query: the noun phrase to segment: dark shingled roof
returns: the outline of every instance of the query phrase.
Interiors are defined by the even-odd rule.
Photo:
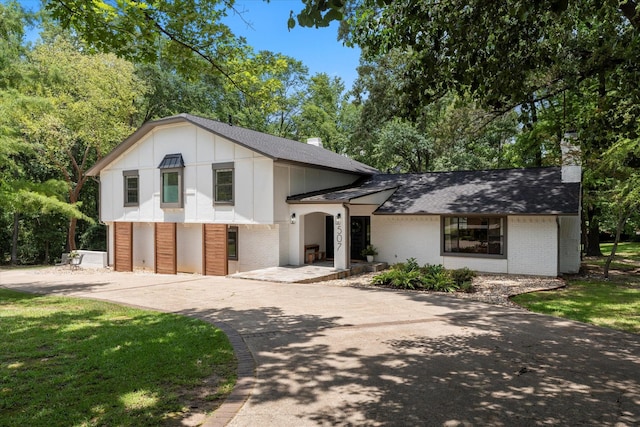
[[[448,172],[412,174],[377,174],[365,180],[355,187],[330,190],[326,192],[294,196],[289,198],[292,203],[328,203],[347,202],[352,199],[376,192],[395,188],[394,193],[373,213],[378,214],[558,214],[578,214],[580,198],[580,183],[561,183],[561,168],[557,167],[544,168]]]
[[[263,133],[217,121],[188,114],[181,114],[176,116],[169,117],[146,123],[89,170],[86,175],[93,176],[98,175],[100,171],[157,126],[175,123],[187,122],[230,140],[242,146],[272,159],[363,175],[370,175],[379,172],[374,168],[323,148]]]

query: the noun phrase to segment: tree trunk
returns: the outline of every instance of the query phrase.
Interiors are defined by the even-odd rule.
[[[586,256],[603,256],[600,247],[600,232],[598,216],[599,213],[595,207],[589,206],[587,209],[588,227],[588,231],[586,251]]]
[[[604,265],[604,278],[607,279],[609,278],[609,271],[610,265],[615,255],[620,238],[621,232],[626,222],[628,215],[624,212],[620,212],[616,228],[616,233],[614,241],[611,252],[608,257]]]
[[[535,154],[534,152],[535,158],[535,167],[542,167],[542,147],[540,142],[536,140]],[[530,101],[531,114],[531,118],[532,130],[536,125],[538,119],[537,115],[537,111],[534,99]]]
[[[67,241],[69,251],[77,250],[76,249],[75,236],[76,232],[77,218],[72,217],[69,222],[68,239],[68,243]]]
[[[43,263],[45,264],[49,264],[49,241],[45,241],[44,244],[44,248],[45,252],[44,255],[44,259]]]
[[[17,265],[17,252],[18,244],[19,224],[19,220],[20,216],[18,212],[14,212],[13,225],[12,239],[11,256],[11,265]]]

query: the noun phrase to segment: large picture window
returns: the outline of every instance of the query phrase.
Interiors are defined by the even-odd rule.
[[[505,231],[505,217],[460,217],[445,217],[443,220],[443,252],[446,254],[457,254],[496,255],[505,255],[504,241]]]
[[[139,175],[137,170],[129,170],[127,171],[123,171],[124,191],[124,207],[139,206]]]
[[[232,205],[234,202],[234,165],[231,161],[230,163],[220,163],[212,165],[213,171],[213,196],[214,204],[223,204]]]
[[[161,208],[183,208],[183,176],[184,164],[181,154],[172,154],[165,156],[159,167],[161,175]]]

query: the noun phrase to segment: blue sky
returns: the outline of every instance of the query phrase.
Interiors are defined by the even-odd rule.
[[[286,28],[290,10],[298,12],[304,7],[301,0],[272,0],[268,3],[262,0],[245,0],[236,2],[236,9],[243,12],[243,19],[252,25],[250,29],[239,16],[229,16],[227,23],[236,35],[245,37],[249,45],[257,50],[268,50],[281,53],[301,61],[308,67],[311,75],[316,73],[323,72],[333,77],[339,77],[344,81],[346,89],[350,89],[357,75],[356,69],[359,63],[360,49],[343,46],[337,39],[338,24],[334,22],[329,28],[305,28],[297,26],[290,31]]]
[[[356,48],[348,48],[337,40],[337,32],[338,24],[334,22],[330,27],[317,29],[313,28],[305,28],[297,26],[289,32],[287,25],[290,11],[299,12],[303,7],[302,0],[272,0],[268,3],[262,0],[236,0],[235,9],[242,12],[242,18],[231,13],[225,22],[237,36],[243,36],[256,51],[265,50],[284,54],[300,61],[309,68],[310,75],[323,72],[332,77],[340,77],[349,91],[357,75],[356,69],[359,63],[360,50]],[[40,0],[19,0],[26,9],[37,9],[40,5]]]

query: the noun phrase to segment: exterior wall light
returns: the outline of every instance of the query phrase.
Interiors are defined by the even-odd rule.
[[[295,224],[296,222],[296,214],[294,213],[292,213],[290,218],[290,222],[291,224]]]
[[[336,216],[336,220],[335,220],[337,225],[340,225],[341,223],[341,213],[338,213]]]

